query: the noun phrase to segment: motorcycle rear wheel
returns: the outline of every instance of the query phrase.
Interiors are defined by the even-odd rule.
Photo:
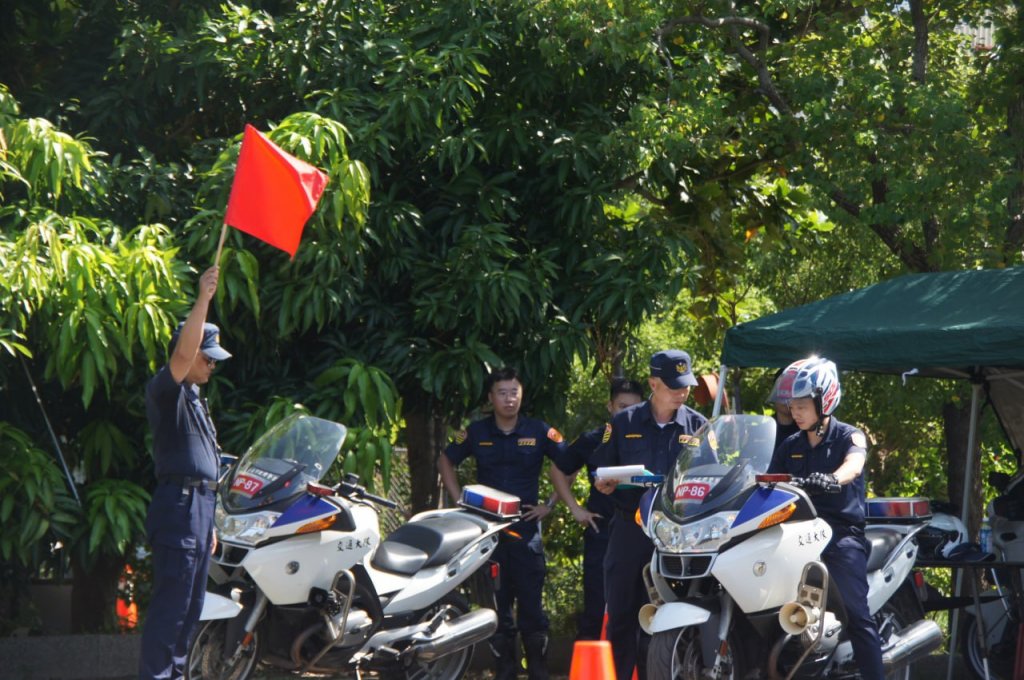
[[[187,659],[185,676],[186,680],[250,680],[257,666],[260,654],[260,644],[259,629],[253,631],[253,637],[248,647],[244,648],[235,662],[230,664],[224,661],[222,657],[228,620],[222,619],[205,622],[190,647]]]
[[[470,665],[475,648],[473,645],[429,662],[415,662],[404,668],[404,680],[460,680],[466,673]],[[447,607],[446,620],[450,620],[470,612],[470,606],[467,600],[457,593],[451,593],[436,603],[425,612],[420,620],[428,620],[432,618],[443,608]]]
[[[960,628],[959,643],[965,666],[972,677],[982,680],[986,677],[984,666],[985,652],[979,637],[979,625],[976,617],[965,614]],[[1006,680],[1013,676],[1013,667],[1016,644],[1016,638],[1007,640],[1005,635],[1003,640],[990,640],[990,648],[988,654],[988,679],[993,680]],[[1010,625],[1004,630],[1016,630],[1016,625]]]
[[[648,647],[647,662],[647,680],[703,680],[705,668],[701,648],[700,634],[698,628],[690,627],[660,632],[653,635]],[[731,633],[728,637],[728,651],[724,660],[722,680],[741,680],[750,670],[746,651],[735,634]]]

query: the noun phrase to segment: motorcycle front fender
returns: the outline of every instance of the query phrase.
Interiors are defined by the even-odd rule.
[[[231,599],[215,593],[207,592],[205,595],[203,606],[199,620],[231,619],[235,617],[242,610],[243,606],[239,603]]]
[[[700,625],[708,621],[712,613],[708,610],[685,602],[672,602],[661,605],[651,620],[650,627],[652,633],[656,633],[683,627]]]

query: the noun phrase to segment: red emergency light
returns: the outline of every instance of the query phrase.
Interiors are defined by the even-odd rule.
[[[516,496],[482,485],[468,485],[463,488],[462,498],[458,505],[466,508],[481,511],[502,518],[512,518],[520,515],[520,499]]]

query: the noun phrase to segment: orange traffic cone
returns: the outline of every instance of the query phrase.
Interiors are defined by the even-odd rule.
[[[603,640],[601,641],[577,641],[574,646],[573,656],[568,680],[616,680],[615,672],[610,642]]]

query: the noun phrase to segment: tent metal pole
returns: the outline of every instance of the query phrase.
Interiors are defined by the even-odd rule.
[[[718,387],[713,406],[712,417],[720,415],[723,399],[723,395],[725,391],[725,382],[728,370],[728,368],[725,364],[721,364],[718,379]]]
[[[972,393],[968,440],[961,508],[961,521],[966,529],[968,524],[970,493],[973,483],[972,477],[974,461],[977,456],[977,427],[979,416],[982,383],[972,383]],[[954,663],[957,647],[959,609],[952,609],[949,655],[947,669],[947,680],[952,680]],[[954,597],[960,597],[962,590],[963,573],[965,569],[958,569],[956,575]]]

